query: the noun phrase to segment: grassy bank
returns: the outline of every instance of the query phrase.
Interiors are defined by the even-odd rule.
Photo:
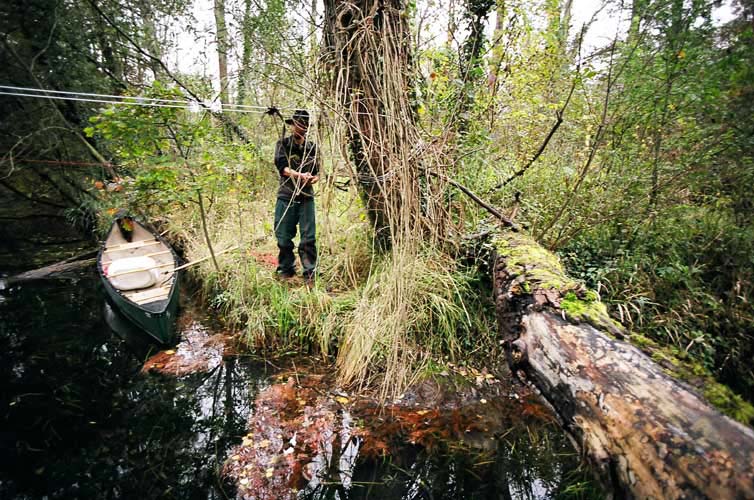
[[[207,214],[207,226],[214,252],[237,245],[240,249],[218,256],[218,270],[210,259],[192,267],[191,271],[203,285],[203,300],[227,322],[250,349],[318,353],[325,362],[335,363],[340,384],[353,387],[380,386],[383,398],[401,394],[430,361],[446,357],[454,362],[488,351],[494,343],[495,330],[491,304],[476,268],[463,268],[451,256],[427,247],[411,248],[397,247],[386,254],[372,252],[371,230],[356,192],[330,192],[317,198],[319,275],[313,287],[306,287],[300,279],[280,281],[275,275],[277,248],[272,225],[272,217],[276,188],[270,181],[254,195],[216,197]],[[176,210],[163,216],[169,236],[182,244],[187,260],[192,261],[209,255],[199,210]]]

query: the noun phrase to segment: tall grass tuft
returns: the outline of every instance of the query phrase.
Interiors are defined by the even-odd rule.
[[[444,354],[454,356],[460,354],[459,335],[469,336],[473,332],[487,329],[479,326],[480,315],[469,312],[466,303],[473,292],[471,274],[460,271],[452,260],[438,252],[427,250],[416,253],[398,246],[376,266],[367,283],[360,291],[355,306],[347,324],[337,360],[339,379],[345,385],[365,386],[378,381],[383,398],[396,397],[414,380],[424,362],[432,357]]]
[[[217,198],[206,216],[211,239],[215,252],[237,245],[239,250],[219,256],[219,273],[209,260],[191,268],[202,284],[205,299],[239,335],[242,341],[253,349],[318,353],[326,360],[335,360],[340,383],[346,386],[380,386],[383,398],[393,397],[404,391],[429,359],[444,356],[457,357],[479,345],[490,345],[495,329],[488,323],[494,317],[488,310],[480,314],[481,301],[474,271],[461,269],[455,260],[433,246],[405,240],[386,254],[376,254],[372,247],[372,230],[358,201],[331,207],[318,214],[318,240],[320,259],[320,277],[313,289],[275,280],[273,266],[258,261],[259,254],[276,255],[277,249],[271,224],[272,199]],[[171,215],[169,228],[174,238],[182,240],[187,260],[195,260],[209,255],[197,211],[186,210]]]

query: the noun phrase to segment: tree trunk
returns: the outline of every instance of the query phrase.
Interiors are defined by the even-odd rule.
[[[507,16],[506,5],[505,0],[498,0],[496,4],[496,23],[492,39],[491,54],[489,63],[488,86],[492,95],[496,95],[499,87],[498,79],[505,54],[505,46],[503,42],[505,35]]]
[[[754,498],[754,431],[724,416],[701,399],[692,389],[670,377],[648,357],[636,348],[609,335],[622,336],[622,329],[611,320],[596,296],[566,277],[557,259],[529,239],[516,235],[503,235],[495,242],[498,252],[494,267],[495,294],[499,326],[507,347],[511,368],[533,382],[557,413],[564,428],[580,447],[584,455],[619,496],[634,498]]]
[[[417,160],[411,158],[411,152],[418,142],[413,111],[409,103],[411,66],[411,42],[409,26],[404,4],[399,0],[356,0],[352,2],[326,0],[324,50],[333,73],[331,77],[332,87],[339,114],[345,118],[347,129],[346,134],[355,166],[361,194],[369,218],[375,229],[375,242],[378,249],[386,250],[399,238],[413,231],[409,219],[419,214]]]
[[[242,59],[238,74],[238,83],[237,100],[238,104],[244,104],[248,85],[249,83],[251,55],[253,49],[251,17],[252,17],[252,0],[245,0],[242,24],[243,48]]]
[[[163,58],[163,45],[159,39],[158,28],[151,5],[145,5],[142,12],[143,32],[143,38],[145,46],[148,52],[152,56],[144,62],[152,72],[154,80],[158,80],[165,75],[164,69],[158,62]],[[144,77],[140,75],[139,81],[145,81]],[[140,63],[139,70],[141,71],[142,65]]]
[[[626,45],[631,46],[637,42],[639,37],[642,19],[646,13],[647,5],[648,7],[647,0],[633,0],[631,6],[631,21],[626,39]]]
[[[459,90],[455,112],[456,116],[456,130],[462,134],[467,134],[471,117],[469,115],[474,103],[474,94],[480,80],[483,76],[482,63],[482,49],[486,40],[485,31],[488,15],[495,4],[494,0],[468,0],[464,3],[465,15],[467,22],[468,35],[461,47],[459,61],[459,73],[464,85]]]
[[[66,273],[88,267],[93,266],[96,262],[96,255],[99,250],[93,250],[69,259],[40,268],[24,272],[8,278],[7,284],[12,285],[21,282],[59,278]],[[72,279],[78,279],[80,275],[74,274]]]
[[[214,0],[214,13],[216,24],[216,32],[217,50],[220,84],[220,101],[226,105],[228,102],[228,80],[227,59],[228,39],[225,18],[225,0]]]

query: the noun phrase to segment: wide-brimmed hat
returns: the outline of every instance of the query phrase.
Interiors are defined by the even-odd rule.
[[[293,114],[291,118],[285,120],[285,124],[292,124],[295,122],[301,123],[308,126],[309,124],[309,115],[308,111],[304,110],[296,110]]]

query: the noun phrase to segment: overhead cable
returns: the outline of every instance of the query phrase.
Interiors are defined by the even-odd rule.
[[[200,102],[189,99],[185,100],[163,99],[135,96],[120,96],[79,92],[60,91],[0,85],[0,89],[13,91],[0,91],[0,95],[24,97],[32,97],[55,100],[63,100],[118,105],[129,105],[147,107],[157,107],[183,109],[195,112],[200,111],[202,107],[214,112],[263,113],[268,113],[269,107],[252,105],[230,104],[224,104],[217,101]]]

